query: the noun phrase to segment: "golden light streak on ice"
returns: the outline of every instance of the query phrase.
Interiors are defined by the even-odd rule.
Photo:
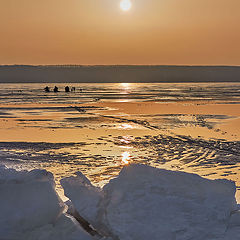
[[[129,164],[130,157],[130,153],[126,151],[127,152],[122,153],[122,163],[126,165]]]

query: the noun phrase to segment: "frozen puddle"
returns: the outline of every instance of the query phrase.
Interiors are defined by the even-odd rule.
[[[240,232],[240,216],[239,207],[236,202],[235,195],[236,188],[234,182],[227,180],[209,180],[194,174],[159,169],[144,165],[133,164],[123,168],[119,175],[102,188],[96,188],[80,171],[76,176],[62,179],[61,183],[67,196],[71,199],[71,212],[83,223],[84,230],[74,218],[66,213],[66,207],[55,191],[55,184],[52,174],[44,170],[18,171],[0,166],[0,233],[1,239],[26,240],[53,240],[57,239],[72,240],[110,239],[115,240],[157,240],[161,239],[168,240],[187,240],[191,239],[198,240],[237,240]],[[92,229],[88,234],[85,229]]]

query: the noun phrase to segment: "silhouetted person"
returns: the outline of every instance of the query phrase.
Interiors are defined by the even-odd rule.
[[[58,87],[56,85],[54,88],[54,92],[58,92]]]
[[[73,92],[75,92],[75,87],[72,87],[71,90]]]
[[[47,86],[44,88],[45,92],[50,92],[50,90],[48,86]]]
[[[68,86],[65,87],[65,92],[69,92],[70,90]]]

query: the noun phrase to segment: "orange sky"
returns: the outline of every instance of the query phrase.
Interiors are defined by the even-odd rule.
[[[119,7],[120,0],[0,0],[0,64],[183,64],[216,65],[240,65],[240,0],[132,0],[133,8],[128,12],[122,12]]]

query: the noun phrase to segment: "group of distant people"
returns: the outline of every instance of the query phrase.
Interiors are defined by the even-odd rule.
[[[76,88],[75,87],[71,87],[72,88],[70,89],[69,85],[68,87],[67,85],[65,88],[65,92],[70,92],[70,91],[71,89],[71,93],[72,92],[75,92]],[[50,88],[47,86],[44,88],[45,92],[50,92]],[[59,92],[59,90],[57,86],[55,86],[53,90],[53,92]],[[79,90],[82,91],[82,89]]]

